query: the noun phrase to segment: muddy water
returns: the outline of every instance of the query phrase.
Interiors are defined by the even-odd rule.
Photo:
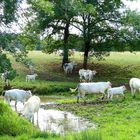
[[[40,129],[42,131],[47,131],[57,133],[63,134],[69,132],[81,131],[84,130],[92,128],[96,128],[95,124],[91,123],[87,120],[83,118],[76,116],[71,113],[66,111],[54,110],[48,109],[50,110],[46,110],[40,107],[38,115],[38,119],[37,120],[37,115],[35,112],[34,117],[34,125],[37,125]],[[17,108],[17,112],[21,112],[23,109],[23,104],[19,102],[18,101]],[[12,108],[15,112],[15,108],[14,106],[15,102],[13,101],[12,100],[10,104]],[[45,104],[50,104],[56,103],[51,101],[52,102],[48,102]],[[44,100],[43,103],[44,105]]]

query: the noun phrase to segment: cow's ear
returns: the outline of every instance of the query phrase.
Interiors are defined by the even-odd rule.
[[[112,86],[112,85],[110,81],[106,82],[110,84],[110,86]]]

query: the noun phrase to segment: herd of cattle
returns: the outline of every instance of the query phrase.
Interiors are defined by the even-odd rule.
[[[93,94],[93,93],[97,94],[101,94],[103,95],[102,99],[106,97],[107,98],[112,100],[113,96],[116,95],[121,95],[125,98],[124,92],[126,91],[126,87],[123,85],[119,87],[112,87],[112,86],[111,82],[92,82],[94,75],[96,75],[97,72],[94,70],[93,71],[91,70],[80,69],[79,72],[79,76],[80,82],[75,89],[70,88],[71,92],[76,92],[74,91],[78,90],[77,101],[78,103],[80,96],[86,103],[85,96],[87,94]],[[10,101],[13,100],[15,101],[15,109],[17,112],[17,106],[16,106],[18,101],[22,102],[24,105],[22,112],[20,114],[26,118],[33,122],[34,120],[34,113],[38,112],[37,113],[37,116],[40,106],[40,98],[37,96],[33,96],[30,90],[28,91],[20,89],[11,89],[3,92],[4,98],[7,103],[10,104]],[[131,78],[129,82],[129,85],[131,89],[131,92],[134,98],[136,90],[140,91],[140,79],[136,78]],[[65,63],[63,67],[66,74],[68,74],[72,73],[74,66],[76,65],[75,62],[71,62],[69,63]],[[29,70],[34,74],[30,74],[26,75],[26,80],[27,82],[31,81],[35,81],[35,80],[38,75],[35,73],[33,73],[33,67]],[[1,79],[5,81],[6,81],[6,77],[4,72],[2,75],[1,73]]]

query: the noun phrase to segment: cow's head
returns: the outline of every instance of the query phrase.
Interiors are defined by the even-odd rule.
[[[127,90],[124,84],[122,87],[124,91]]]
[[[94,75],[98,72],[95,70],[93,70],[92,73]]]
[[[32,95],[31,91],[29,90],[27,91],[26,92],[28,97],[31,97]]]

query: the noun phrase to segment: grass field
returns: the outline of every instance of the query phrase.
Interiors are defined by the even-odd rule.
[[[28,70],[23,64],[17,63],[11,58],[13,63],[13,67],[18,71],[19,76],[11,82],[12,86],[16,87],[25,88],[32,88],[35,94],[51,96],[56,96],[56,101],[62,104],[54,108],[61,110],[66,110],[70,111],[79,116],[82,116],[88,119],[97,125],[97,130],[89,130],[81,133],[71,134],[64,136],[55,136],[47,135],[47,133],[39,132],[31,136],[24,135],[16,137],[16,139],[23,139],[21,140],[29,139],[33,139],[42,140],[46,139],[65,140],[139,140],[140,138],[140,94],[136,92],[136,97],[137,98],[133,99],[128,86],[129,79],[132,77],[136,77],[140,78],[140,52],[135,53],[124,52],[126,53],[118,53],[112,52],[110,56],[105,59],[105,61],[98,61],[93,58],[90,58],[88,68],[95,70],[99,73],[94,77],[94,81],[110,81],[115,85],[119,85],[123,84],[127,85],[126,99],[125,100],[120,97],[108,102],[95,102],[95,96],[87,96],[88,105],[87,103],[85,106],[81,100],[80,104],[75,103],[76,100],[75,95],[71,96],[69,89],[70,87],[75,88],[79,80],[78,71],[82,66],[82,60],[81,56],[77,53],[70,58],[78,63],[72,75],[66,76],[63,71],[61,67],[61,57],[51,54],[50,55],[42,53],[38,51],[34,51],[29,53],[29,58],[31,58],[33,62],[35,68],[35,72],[39,75],[35,83],[25,83],[25,76],[28,72]],[[10,136],[4,136],[0,138],[3,140],[14,139]],[[64,98],[57,98],[57,96],[62,97]]]
[[[94,58],[90,58],[88,62],[89,62],[88,67],[90,69],[96,70],[98,72],[95,78],[96,81],[103,80],[122,81],[120,82],[126,81],[126,82],[132,77],[140,77],[140,64],[139,66],[140,58],[140,54],[139,52],[135,53],[131,53],[127,52],[123,53],[118,53],[112,52],[109,57],[106,57],[105,60],[99,61],[95,60]],[[74,71],[72,75],[66,76],[63,71],[61,64],[62,57],[52,54],[45,54],[39,51],[32,51],[34,52],[29,52],[29,57],[33,62],[35,68],[35,72],[39,74],[39,75],[38,79],[42,80],[57,81],[74,81],[78,82],[79,81],[78,70],[83,67],[82,66],[82,57],[79,53],[75,53],[74,56],[70,57],[70,61],[75,61],[77,64]],[[13,66],[18,72],[21,79],[21,77],[25,79],[25,75],[28,73],[28,69],[23,65],[19,63],[16,63],[12,58],[13,62]]]

